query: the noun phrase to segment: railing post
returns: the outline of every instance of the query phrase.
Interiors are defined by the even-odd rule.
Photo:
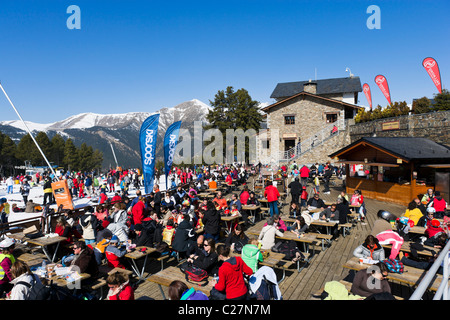
[[[429,285],[434,278],[442,262],[444,261],[444,267],[443,278],[441,283],[438,289],[433,298],[433,300],[439,300],[443,295],[443,291],[446,290],[448,291],[448,255],[450,248],[450,241],[448,241],[445,247],[441,251],[439,255],[433,264],[427,272],[411,296],[409,300],[421,300],[424,293],[427,289]]]

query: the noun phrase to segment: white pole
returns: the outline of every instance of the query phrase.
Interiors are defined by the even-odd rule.
[[[110,144],[112,151],[116,164],[117,168],[119,166],[117,160],[113,147],[110,141]]]
[[[13,108],[20,119],[24,125],[29,134],[36,145],[41,154],[47,163],[47,164],[54,175],[56,178],[57,176],[51,165],[45,156],[43,152],[32,134],[25,122],[22,118],[21,116],[14,105],[5,91],[3,87],[0,82],[0,87],[5,95],[7,99]]]

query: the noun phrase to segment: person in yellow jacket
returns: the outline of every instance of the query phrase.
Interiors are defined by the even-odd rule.
[[[0,201],[0,212],[1,216],[0,223],[7,223],[8,221],[8,216],[10,212],[10,206],[6,198],[1,198]]]
[[[417,207],[417,205],[415,201],[413,201],[408,204],[408,208],[405,212],[404,216],[408,218],[413,221],[415,226],[417,225],[420,219],[423,215],[421,210]]]
[[[48,177],[47,177],[43,187],[44,195],[43,205],[45,206],[47,203],[47,199],[48,201],[48,203],[51,204],[53,203],[53,195],[51,183],[51,179]]]
[[[12,289],[13,285],[11,284],[12,276],[10,271],[12,264],[16,261],[12,253],[15,247],[15,240],[7,237],[5,237],[0,243],[0,251],[1,249],[0,258],[0,297],[3,297],[4,293],[8,293]]]

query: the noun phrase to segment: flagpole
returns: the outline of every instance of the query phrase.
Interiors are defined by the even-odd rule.
[[[41,154],[47,163],[47,164],[54,175],[56,178],[57,176],[51,165],[35,139],[24,120],[22,118],[18,111],[11,100],[1,84],[0,82],[0,87],[7,99],[13,108],[20,119],[24,125],[27,131],[31,137]]]

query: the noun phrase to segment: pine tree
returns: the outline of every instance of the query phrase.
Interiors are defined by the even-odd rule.
[[[90,165],[90,169],[100,168],[102,166],[103,160],[103,153],[97,149],[96,148],[93,152],[91,159]]]
[[[241,129],[245,132],[249,129],[253,129],[257,131],[261,128],[262,114],[260,113],[258,108],[259,102],[252,99],[247,90],[241,88],[235,92],[232,86],[228,86],[225,90],[220,90],[215,96],[214,101],[209,101],[212,108],[206,117],[209,124],[204,127],[205,130],[212,129],[217,129],[222,133],[224,146],[224,157],[226,152],[225,148],[226,138],[226,129]],[[246,153],[248,157],[248,141],[245,144]],[[236,143],[235,145],[235,156],[236,154]]]
[[[426,113],[432,111],[431,107],[431,103],[429,99],[426,97],[422,97],[422,98],[415,100],[413,103],[412,109],[415,114]]]
[[[450,91],[446,89],[444,89],[443,88],[442,93],[436,94],[434,96],[434,103],[433,108],[435,111],[450,110]]]
[[[17,147],[13,140],[8,136],[7,135],[3,135],[1,150],[0,155],[1,155],[2,163],[9,165],[12,165],[20,163],[19,162],[16,157],[16,151]]]
[[[16,152],[16,156],[22,163],[26,160],[30,160],[33,161],[32,156],[34,150],[35,148],[38,153],[38,151],[32,139],[29,134],[25,134],[20,140],[17,146]]]
[[[72,140],[70,138],[66,140],[64,151],[64,157],[63,162],[66,169],[74,170],[78,170],[79,166],[78,150],[77,149]]]
[[[52,145],[50,141],[50,140],[45,132],[38,132],[35,138],[36,141],[42,151],[47,159],[48,160],[52,152]],[[44,166],[48,164],[46,162],[42,155],[36,147],[36,151],[40,154],[36,158],[36,165]]]
[[[50,158],[52,162],[53,162],[59,166],[63,165],[65,142],[61,135],[57,134],[51,139],[51,141],[52,149]]]
[[[84,171],[88,171],[92,169],[92,163],[93,149],[91,146],[87,146],[87,144],[83,142],[80,147],[78,151],[78,160],[79,158],[78,166],[78,170]]]

